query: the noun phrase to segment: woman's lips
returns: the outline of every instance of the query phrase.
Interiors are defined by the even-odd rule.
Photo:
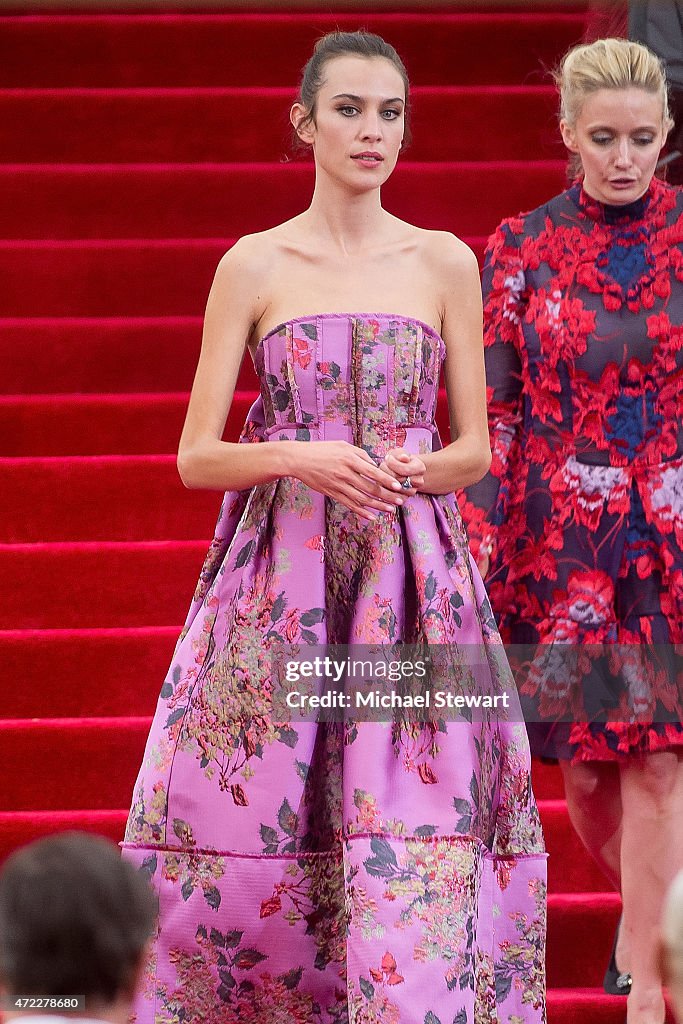
[[[376,165],[383,162],[383,158],[380,154],[369,151],[361,153],[351,156],[356,161],[365,164],[372,165]]]

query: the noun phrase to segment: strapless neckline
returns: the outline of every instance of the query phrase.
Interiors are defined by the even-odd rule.
[[[445,344],[439,332],[427,322],[415,317],[403,314],[390,312],[372,312],[362,311],[352,312],[341,311],[337,312],[320,312],[297,316],[282,321],[262,335],[256,345],[257,349],[272,336],[276,334],[286,326],[309,321],[331,319],[335,318],[344,319],[351,319],[355,318],[393,320],[416,324],[439,341],[443,352],[445,352]]]

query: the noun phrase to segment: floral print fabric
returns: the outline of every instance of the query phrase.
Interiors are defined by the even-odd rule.
[[[482,583],[470,555],[454,497],[417,494],[400,509],[369,523],[291,477],[226,496],[192,605],[160,697],[134,794],[123,851],[149,874],[160,900],[160,926],[137,1011],[139,1022],[350,1024],[539,1024],[544,1021],[545,857],[539,819],[531,788],[528,742],[520,715],[479,721],[276,721],[272,707],[271,652],[277,644],[474,644],[490,654],[492,672],[508,672]],[[433,422],[444,343],[429,326],[401,316],[340,314],[299,318],[267,334],[255,352],[262,393],[243,432],[243,443],[343,439],[364,447],[377,463],[391,446],[424,453],[439,445]]]
[[[556,679],[552,684],[564,712],[570,709],[575,723],[532,729],[537,751],[577,759],[613,759],[683,743],[681,682],[655,647],[683,642],[683,433],[680,396],[683,383],[683,194],[655,179],[642,199],[622,207],[605,206],[590,198],[579,183],[533,212],[504,221],[489,241],[484,279],[487,371],[493,464],[485,480],[469,489],[461,504],[475,555],[490,555],[487,588],[505,641],[522,644],[625,645],[620,660],[638,660],[632,645],[651,644],[637,689],[630,687],[626,671],[611,674],[612,697],[597,716],[589,678],[563,693]],[[527,679],[524,686],[536,712],[549,702],[549,691]]]

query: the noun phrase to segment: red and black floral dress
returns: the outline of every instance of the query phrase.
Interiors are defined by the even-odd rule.
[[[484,277],[486,361],[493,464],[487,477],[461,496],[474,556],[490,565],[486,585],[504,638],[509,644],[554,646],[521,679],[534,751],[575,760],[609,760],[683,744],[683,656],[683,573],[683,192],[654,179],[644,197],[626,206],[606,206],[590,198],[579,183],[532,212],[504,221],[489,241]]]

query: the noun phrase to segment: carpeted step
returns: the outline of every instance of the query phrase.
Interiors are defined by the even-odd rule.
[[[116,842],[121,841],[128,811],[122,810],[60,810],[40,810],[0,812],[0,862],[13,849],[41,836],[68,829],[76,829],[95,832],[106,836]]]
[[[568,47],[581,39],[585,25],[585,13],[440,13],[436,25],[433,14],[364,12],[221,14],[44,15],[4,17],[0,46],[0,86],[18,87],[87,86],[281,86],[294,83],[318,36],[335,28],[354,30],[361,26],[385,36],[401,53],[414,80],[421,85],[481,83],[523,84],[537,81]]]
[[[188,393],[170,395],[146,393],[139,395],[21,395],[0,397],[0,455],[25,456],[174,453],[177,449],[188,401]],[[253,393],[239,392],[234,396],[224,435],[226,439],[237,440],[254,397]]]
[[[178,626],[163,627],[135,627],[116,629],[87,629],[13,630],[0,632],[0,658],[4,678],[13,682],[4,687],[0,717],[9,719],[144,716],[153,712],[180,631]],[[185,599],[188,606],[192,594],[188,592]]]
[[[200,348],[202,325],[201,316],[175,317],[121,317],[96,318],[81,317],[61,318],[32,317],[22,318],[0,318],[0,364],[4,367],[0,382],[0,394],[14,394],[28,390],[34,393],[186,392],[192,381]],[[238,382],[238,390],[254,390],[257,383],[248,359],[244,359]],[[212,253],[197,255],[197,262],[201,264],[205,258],[214,265]]]
[[[132,395],[31,395],[0,396],[0,457],[129,454],[169,454],[176,453],[188,400],[188,393],[169,395],[144,393]],[[225,440],[237,440],[254,398],[254,393],[236,392],[229,412],[224,435]],[[445,392],[439,393],[436,420],[443,441],[449,437],[448,414]]]
[[[5,239],[236,237],[272,226],[299,213],[309,203],[314,181],[311,163],[272,164],[163,164],[51,165],[14,164],[0,165],[0,221]],[[564,161],[513,161],[428,164],[401,162],[383,190],[383,203],[389,211],[423,227],[452,231],[461,236],[487,234],[502,218],[533,207],[560,191],[565,181]]]
[[[0,812],[0,864],[14,850],[37,839],[63,831],[72,830],[84,831],[101,835],[117,843],[123,839],[128,810],[102,810],[40,811],[32,810],[28,811]]]
[[[111,240],[101,241],[90,240],[30,241],[0,241],[0,277],[4,288],[2,313],[6,319],[18,320],[22,317],[96,317],[196,316],[203,313],[213,277],[220,258],[232,246],[232,241],[195,239]],[[484,235],[464,237],[481,262],[486,241]],[[19,390],[26,390],[31,375],[22,381]],[[118,372],[124,376],[129,367],[121,365]],[[0,345],[5,328],[0,320]]]
[[[212,535],[221,495],[214,491],[187,490],[179,478],[174,455],[114,456],[0,459],[0,491],[4,496],[2,517],[0,521],[0,543],[25,543],[79,540],[161,540],[204,539]]]
[[[270,161],[277,163],[291,155],[289,112],[296,89],[249,89],[100,89],[0,90],[0,161],[13,163],[100,162],[197,162]],[[515,160],[563,157],[557,131],[556,92],[552,86],[486,86],[419,87],[411,90],[413,140],[408,155],[421,161]],[[514,121],[517,131],[508,131]]]
[[[0,742],[3,753],[3,786],[0,792],[0,811],[104,810],[129,806],[134,782],[140,765],[151,720],[149,716],[122,718],[18,720],[0,720]]]
[[[209,291],[218,262],[233,243],[233,239],[132,239],[82,240],[64,240],[0,241],[0,278],[6,287],[2,310],[5,319],[80,317],[90,318],[137,317],[197,317],[203,315]],[[10,327],[0,320],[0,338]],[[127,368],[121,359],[118,373],[125,373]],[[197,353],[201,332],[201,326],[195,341]],[[91,353],[87,365],[92,366],[95,357]],[[23,390],[29,385],[30,377],[24,381]]]
[[[577,988],[548,989],[547,1000],[548,1024],[625,1024],[625,1000],[621,997],[608,996],[600,989]],[[667,1017],[667,1022],[673,1019]]]
[[[6,583],[0,590],[0,629],[86,628],[93,627],[180,626],[185,617],[208,547],[204,541],[147,541],[135,543],[69,543],[0,545],[0,576]]]
[[[621,911],[621,900],[618,893],[556,893],[549,893],[548,904],[547,980],[548,987],[601,987],[606,964],[609,960],[615,930]]]
[[[68,829],[76,829],[95,832],[106,836],[116,842],[121,841],[128,810],[120,810],[72,810],[68,811],[52,810],[40,811],[36,810],[22,811],[0,812],[0,862],[15,848],[41,836]]]

